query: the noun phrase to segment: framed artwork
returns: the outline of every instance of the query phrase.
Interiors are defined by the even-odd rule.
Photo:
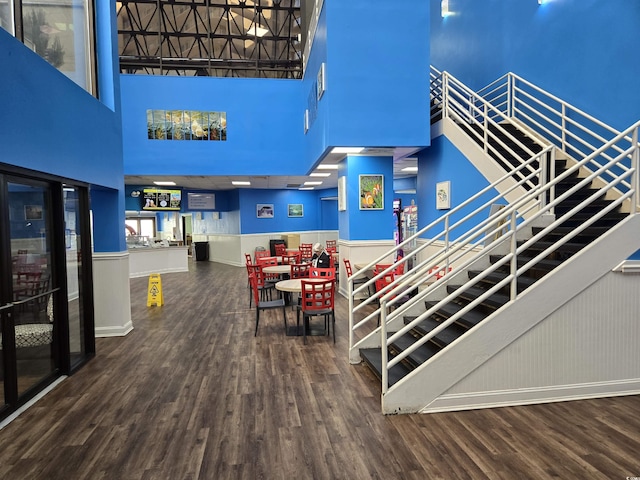
[[[274,218],[274,209],[273,204],[257,204],[256,207],[256,213],[258,218]]]
[[[24,205],[25,219],[28,220],[43,220],[43,211],[41,205]]]
[[[363,210],[384,210],[384,194],[383,175],[359,175],[359,187],[360,209]]]
[[[338,211],[346,211],[347,207],[346,206],[346,176],[342,176],[338,178]]]
[[[450,209],[450,181],[444,181],[436,183],[436,209],[441,210]]]
[[[288,204],[288,216],[291,217],[303,217],[303,204]]]

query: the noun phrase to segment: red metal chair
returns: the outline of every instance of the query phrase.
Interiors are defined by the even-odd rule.
[[[284,325],[286,335],[287,327],[287,322],[285,304],[284,298],[280,298],[273,300],[261,299],[261,294],[259,286],[259,275],[255,274],[261,269],[259,268],[253,271],[255,272],[249,276],[252,287],[253,297],[254,297],[256,308],[256,323],[254,336],[257,336],[258,329],[261,311],[281,308],[283,313]]]
[[[334,253],[337,249],[337,241],[335,240],[326,240],[326,242],[325,246],[327,251],[329,251],[329,249],[333,249]]]
[[[335,279],[329,279],[326,281],[303,280],[300,281],[302,286],[301,297],[301,309],[303,320],[303,342],[306,344],[307,331],[313,318],[322,317],[325,323],[324,330],[326,335],[330,334],[329,330],[333,329],[333,340],[335,344],[335,311],[334,307],[335,297]],[[297,325],[299,328],[299,314],[297,317]]]
[[[301,256],[301,262],[309,262],[312,260],[313,254],[313,245],[310,243],[301,243],[299,247],[300,252]]]
[[[336,275],[336,271],[335,268],[321,268],[311,267],[309,270],[309,277],[325,277],[335,279]]]
[[[262,258],[271,256],[269,251],[267,250],[256,250],[254,254],[255,262],[253,263],[259,263],[258,260]]]
[[[290,265],[295,264],[299,264],[300,262],[300,255],[301,254],[297,253],[292,254],[286,253],[282,257],[282,264],[288,264]]]
[[[364,276],[356,278],[353,282],[354,288],[355,289],[360,285],[362,285],[368,282],[370,279]],[[343,259],[344,264],[347,275],[349,277],[353,276],[353,272],[351,264],[349,259]],[[367,291],[369,296],[371,295],[370,286],[371,285],[367,285]]]
[[[287,255],[287,249],[286,244],[282,243],[275,243],[274,245],[275,255],[278,256],[283,256]]]

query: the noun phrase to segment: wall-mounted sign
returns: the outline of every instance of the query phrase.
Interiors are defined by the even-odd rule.
[[[190,210],[211,210],[215,209],[215,194],[211,193],[197,193],[187,192],[187,208]]]

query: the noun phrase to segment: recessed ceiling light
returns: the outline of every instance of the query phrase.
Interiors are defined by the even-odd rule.
[[[361,153],[364,149],[364,147],[335,147],[332,149],[332,153],[353,154]]]
[[[247,181],[231,181],[232,185],[241,186],[246,186],[251,185],[251,182]]]
[[[310,174],[310,177],[328,177],[332,174],[328,172],[314,172]]]
[[[418,171],[418,167],[416,166],[410,166],[402,169],[401,171],[408,172],[416,172]]]
[[[314,187],[300,187],[299,190],[314,190]]]
[[[308,181],[304,182],[304,185],[308,186],[313,185],[320,185],[324,182],[320,181]]]
[[[176,184],[175,182],[171,181],[155,181],[153,182],[155,185],[162,186],[175,186]]]
[[[339,168],[337,164],[322,164],[317,166],[317,169],[322,170],[336,170]]]

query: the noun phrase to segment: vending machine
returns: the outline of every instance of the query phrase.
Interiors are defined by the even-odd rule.
[[[402,227],[402,239],[405,240],[416,234],[418,230],[418,220],[417,207],[412,199],[412,204],[403,208],[402,215],[401,223]],[[416,248],[417,243],[415,238],[404,246],[404,255],[411,257],[406,263],[408,269],[412,269],[415,262],[415,256],[413,256],[413,252]]]

